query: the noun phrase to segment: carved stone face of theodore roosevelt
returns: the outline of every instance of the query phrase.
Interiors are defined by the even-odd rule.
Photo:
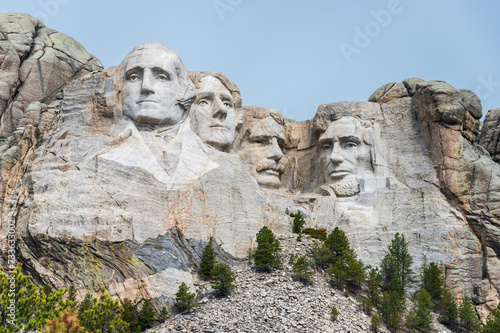
[[[283,157],[282,147],[284,142],[284,126],[280,124],[272,117],[268,116],[254,122],[250,130],[247,140],[244,140],[240,149],[240,154],[242,158],[247,165],[251,174],[257,181],[261,187],[270,188],[279,188],[281,185],[280,175],[284,172],[284,166],[280,163]]]
[[[333,188],[337,196],[353,196],[359,192],[359,187],[358,176],[372,172],[371,161],[370,148],[363,139],[363,127],[357,118],[350,116],[344,116],[330,124],[325,132],[319,137],[320,161],[324,175],[325,183]]]

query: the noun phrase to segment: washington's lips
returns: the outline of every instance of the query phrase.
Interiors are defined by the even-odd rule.
[[[142,101],[138,101],[137,104],[146,103],[157,103],[157,101],[151,100],[140,100]]]

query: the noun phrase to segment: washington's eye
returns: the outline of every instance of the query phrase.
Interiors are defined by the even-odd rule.
[[[203,99],[199,100],[197,104],[200,105],[207,105],[209,104],[207,100]]]
[[[132,74],[128,76],[128,80],[132,81],[136,81],[140,79],[140,76],[136,74]]]
[[[347,142],[344,147],[347,148],[353,148],[357,147],[357,144],[354,142]]]

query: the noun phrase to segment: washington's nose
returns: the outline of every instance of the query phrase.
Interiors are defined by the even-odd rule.
[[[335,164],[339,164],[345,161],[344,160],[343,152],[341,148],[337,142],[335,142],[333,146],[332,152],[330,155],[330,160]]]
[[[227,108],[222,100],[216,98],[214,102],[214,106],[213,115],[214,118],[225,119],[228,111]]]
[[[153,74],[149,71],[144,71],[141,86],[141,92],[144,93],[148,93],[150,94],[155,92],[154,87],[154,78]]]
[[[284,156],[278,142],[277,138],[272,138],[272,143],[270,149],[269,148],[268,158],[278,161]]]

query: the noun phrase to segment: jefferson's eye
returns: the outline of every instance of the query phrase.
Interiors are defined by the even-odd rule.
[[[348,142],[343,146],[346,148],[353,148],[357,147],[357,144],[354,142]]]
[[[166,81],[170,80],[169,79],[168,75],[164,74],[158,74],[157,78],[160,80]]]
[[[232,103],[227,101],[225,103],[224,101],[224,106],[228,107],[228,108],[232,107]]]

